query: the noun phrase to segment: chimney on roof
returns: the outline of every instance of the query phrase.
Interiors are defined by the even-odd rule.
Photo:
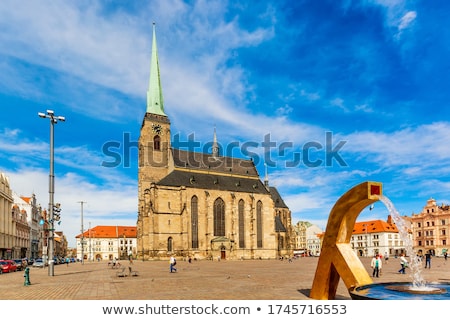
[[[388,215],[387,219],[387,223],[390,224],[392,224],[392,216],[390,215]]]

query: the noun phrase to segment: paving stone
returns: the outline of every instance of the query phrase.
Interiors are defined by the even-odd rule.
[[[49,277],[47,268],[30,268],[30,286],[24,286],[23,272],[0,275],[0,299],[5,300],[303,300],[308,299],[318,261],[316,257],[295,258],[292,262],[275,260],[213,261],[177,261],[178,272],[170,273],[168,261],[133,261],[132,269],[139,272],[139,276],[116,277],[117,270],[107,266],[106,262],[72,263],[68,265],[55,265],[54,276]],[[441,258],[433,258],[431,269],[422,269],[422,275],[426,281],[450,281],[450,263]],[[387,264],[383,264],[382,277],[374,278],[374,282],[411,282],[409,274],[404,275],[397,273],[400,266],[398,259],[392,257]],[[336,299],[341,300],[351,299],[342,280],[337,291]],[[370,275],[370,258],[360,258]],[[128,267],[129,261],[120,261],[124,266]]]

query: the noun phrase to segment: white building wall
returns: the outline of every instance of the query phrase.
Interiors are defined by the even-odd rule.
[[[137,238],[125,238],[127,239],[119,238],[84,238],[84,246],[83,250],[85,259],[83,261],[108,261],[114,259],[120,259],[124,254],[128,257],[130,252],[134,260],[137,252]],[[81,261],[81,239],[77,237],[76,241],[77,255],[77,259]]]
[[[309,253],[310,254],[316,256],[320,255],[321,250],[320,239],[318,236],[319,234],[323,233],[322,229],[316,225],[310,225],[306,230],[306,237],[307,249]]]
[[[405,243],[400,237],[398,233],[388,232],[379,232],[375,233],[360,234],[352,235],[350,242],[355,253],[359,256],[371,257],[377,254],[377,253],[386,256],[386,252],[389,256],[394,256],[406,251],[405,250]],[[412,238],[412,235],[409,236]]]

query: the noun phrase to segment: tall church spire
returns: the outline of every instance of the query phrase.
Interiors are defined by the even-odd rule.
[[[267,168],[267,164],[265,163],[264,162],[265,171],[265,175],[264,184],[267,189],[269,186],[269,181]]]
[[[162,90],[161,86],[159,65],[157,47],[156,40],[155,23],[153,23],[153,35],[152,50],[151,63],[150,74],[149,87],[147,93],[147,108],[146,112],[166,116],[164,109]]]
[[[217,141],[216,128],[215,126],[214,129],[214,134],[213,138],[212,153],[213,157],[217,158],[219,155],[219,149]]]

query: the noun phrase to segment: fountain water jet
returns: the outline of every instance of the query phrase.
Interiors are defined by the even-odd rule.
[[[393,204],[386,196],[380,195],[379,199],[387,208],[398,230],[400,237],[405,245],[406,253],[410,260],[409,267],[412,272],[409,273],[412,279],[411,283],[382,284],[372,285],[372,287],[377,286],[381,286],[388,290],[403,292],[419,295],[428,295],[443,294],[447,292],[446,285],[427,284],[422,275],[421,259],[417,255],[414,250],[412,241],[409,235],[409,229],[405,221],[395,208]],[[364,286],[354,291],[361,291],[363,287],[365,290],[371,286]]]
[[[428,291],[426,283],[422,275],[421,260],[416,254],[413,248],[413,244],[410,236],[409,235],[409,229],[407,225],[405,220],[401,216],[395,208],[393,204],[387,197],[382,195],[379,198],[382,203],[386,206],[399,232],[400,237],[404,242],[407,255],[410,257],[410,262],[409,267],[411,271],[410,274],[412,278],[412,286],[411,290],[422,291]]]

